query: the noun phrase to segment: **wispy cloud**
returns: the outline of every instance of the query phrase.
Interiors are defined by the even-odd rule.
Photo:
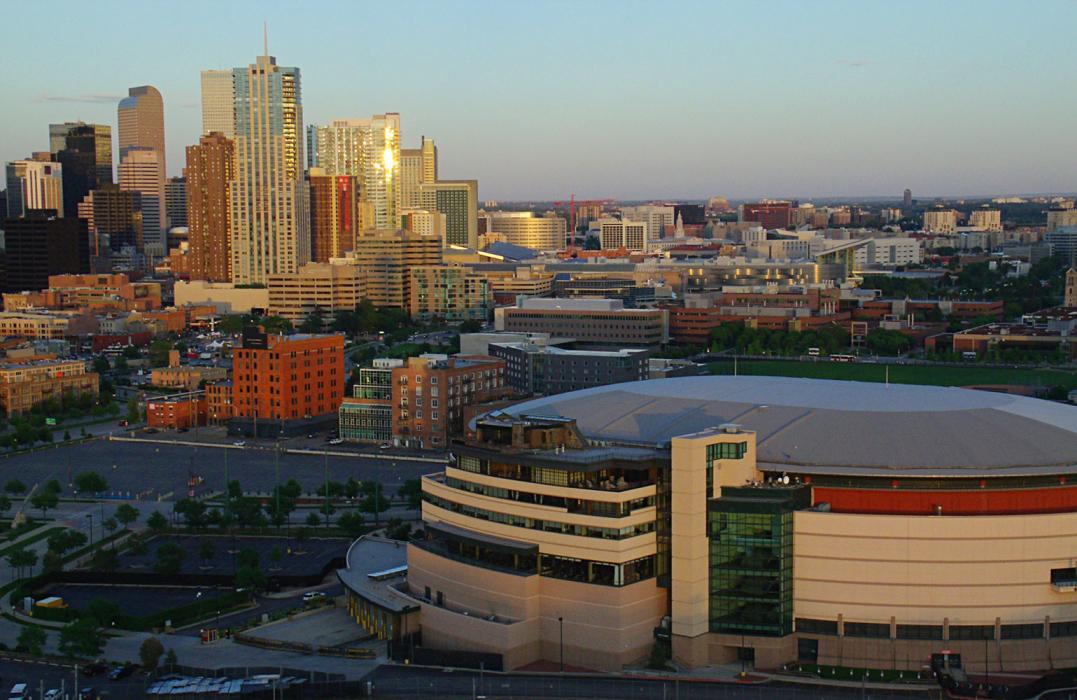
[[[865,67],[871,65],[873,61],[866,59],[850,59],[842,58],[836,60],[836,63],[850,67],[857,68]]]
[[[38,103],[56,102],[69,103],[107,103],[116,102],[123,98],[123,95],[118,95],[95,93],[91,93],[68,95],[58,95],[46,93],[42,93],[33,100]]]
[[[180,104],[179,106],[184,109],[194,109],[200,107],[200,103],[196,101],[187,101]]]

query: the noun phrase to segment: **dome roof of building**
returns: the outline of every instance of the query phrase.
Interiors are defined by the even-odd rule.
[[[502,410],[513,415],[556,416],[575,419],[582,434],[593,440],[666,447],[672,438],[731,423],[757,433],[757,463],[761,469],[813,474],[949,476],[1062,474],[1077,472],[1077,407],[1027,397],[958,388],[760,376],[697,376],[614,384],[532,400]]]

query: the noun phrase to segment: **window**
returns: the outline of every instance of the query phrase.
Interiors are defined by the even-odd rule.
[[[943,637],[943,629],[942,625],[925,625],[911,624],[907,625],[899,624],[897,627],[897,639],[927,640],[941,640]]]
[[[850,637],[888,639],[890,635],[890,625],[883,623],[847,622],[844,625],[844,632],[845,636]]]
[[[995,633],[994,625],[951,625],[949,628],[949,640],[993,640]]]
[[[832,620],[825,620],[798,618],[795,623],[797,633],[814,634],[836,636],[838,632],[837,622]]]
[[[1043,624],[1039,623],[1024,624],[1001,625],[1001,639],[1036,639],[1043,638]]]

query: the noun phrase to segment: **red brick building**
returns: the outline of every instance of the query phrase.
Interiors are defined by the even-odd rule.
[[[784,229],[789,227],[793,220],[793,209],[790,202],[761,202],[759,203],[746,203],[742,205],[742,221],[759,223],[764,229]]]
[[[204,396],[192,397],[188,395],[175,398],[171,397],[149,400],[146,406],[146,413],[147,425],[154,428],[173,429],[186,429],[207,424],[207,404]]]
[[[233,352],[232,402],[233,420],[241,419],[259,434],[272,435],[274,425],[277,432],[287,431],[289,423],[328,415],[334,421],[344,393],[344,335],[268,335],[259,329],[246,329]]]

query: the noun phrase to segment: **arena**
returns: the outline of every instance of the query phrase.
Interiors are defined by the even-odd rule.
[[[422,646],[496,655],[506,669],[542,661],[605,670],[645,661],[657,639],[671,639],[674,660],[691,667],[741,660],[765,669],[796,661],[862,668],[919,670],[935,650],[962,652],[970,671],[988,667],[992,673],[1077,667],[1077,484],[1077,408],[1035,399],[953,388],[764,377],[690,377],[613,385],[529,401],[474,419],[443,473],[423,477],[425,540],[409,544],[406,594],[421,610]]]

